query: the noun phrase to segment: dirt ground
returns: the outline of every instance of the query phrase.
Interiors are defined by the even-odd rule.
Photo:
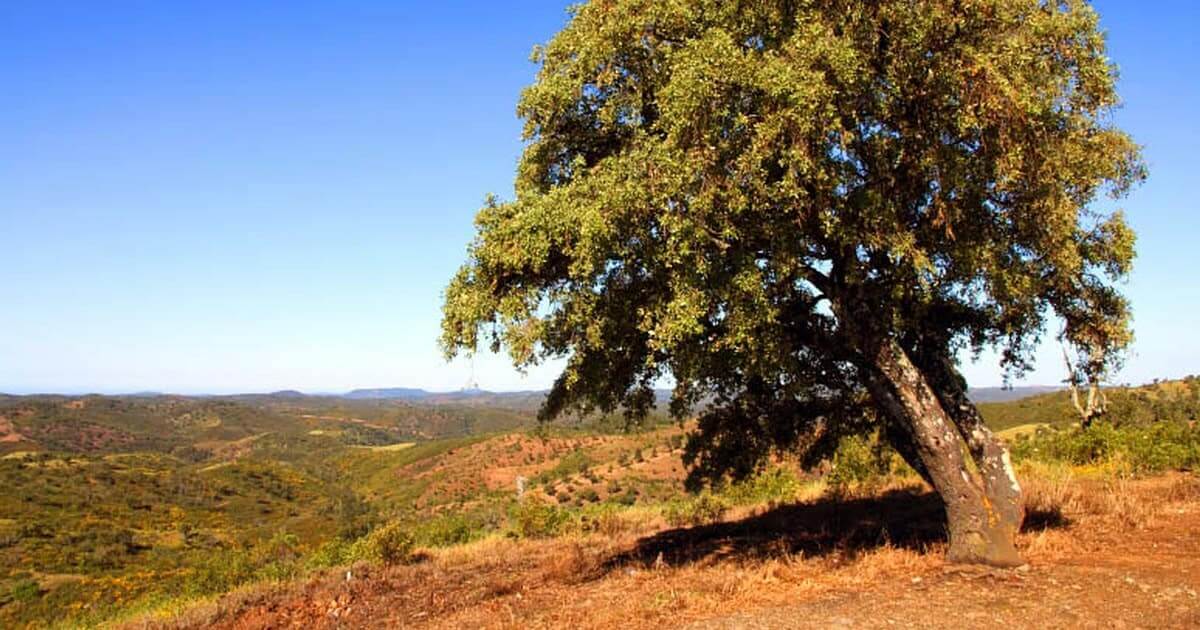
[[[267,628],[608,628],[906,628],[910,627],[1157,628],[1200,628],[1200,477],[1178,474],[1139,481],[1038,483],[1028,489],[1031,513],[1019,542],[1029,566],[1007,571],[945,566],[940,507],[932,496],[908,487],[853,500],[825,500],[731,516],[726,522],[686,530],[647,529],[541,542],[497,540],[436,552],[414,565],[391,568],[355,567],[348,581],[343,570],[299,585],[236,594],[172,620],[168,627]]]

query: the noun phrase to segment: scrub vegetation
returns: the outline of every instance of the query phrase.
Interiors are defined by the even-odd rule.
[[[355,573],[375,567],[439,563],[446,553],[515,541],[560,546],[572,540],[644,540],[671,531],[700,533],[771,510],[830,509],[828,535],[854,537],[861,524],[831,515],[881,497],[911,496],[922,507],[927,485],[879,436],[847,436],[830,457],[806,468],[798,459],[778,458],[756,475],[690,494],[684,489],[687,473],[681,461],[693,425],[662,424],[616,432],[611,421],[542,427],[527,410],[520,430],[419,441],[377,418],[371,421],[396,447],[365,447],[344,431],[360,425],[345,418],[316,420],[302,402],[290,401],[292,415],[279,415],[273,402],[144,399],[8,397],[0,408],[9,435],[20,434],[0,460],[0,568],[0,626],[39,627],[53,623],[85,626],[125,619],[168,619],[177,612],[227,597],[225,593],[302,584],[329,571]],[[1058,519],[1063,508],[1101,500],[1102,492],[1132,492],[1141,478],[1195,468],[1200,458],[1200,379],[1187,379],[1107,392],[1114,412],[1085,431],[1061,392],[980,407],[1011,446],[1032,519]],[[205,428],[193,434],[195,424],[155,416],[164,410],[203,416]],[[925,540],[925,549],[939,548],[936,502]],[[117,442],[92,439],[118,430],[133,437]],[[42,434],[55,437],[49,448],[33,440]],[[1041,421],[1013,425],[1018,415]],[[434,424],[446,411],[429,408]],[[82,427],[88,439],[70,436]]]

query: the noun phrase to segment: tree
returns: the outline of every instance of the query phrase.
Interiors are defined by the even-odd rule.
[[[623,409],[633,419],[649,411],[656,382],[673,378],[672,412],[681,417],[704,402],[686,454],[692,484],[753,474],[773,451],[800,450],[813,460],[828,454],[842,436],[879,430],[940,494],[947,510],[950,561],[1012,565],[1020,562],[1013,539],[1024,517],[1019,487],[1003,444],[988,430],[967,394],[956,360],[963,349],[997,348],[1007,375],[1028,370],[1032,350],[1051,317],[1063,322],[1062,340],[1078,353],[1080,369],[1100,376],[1130,341],[1127,304],[1115,285],[1130,272],[1134,238],[1121,213],[1097,208],[1102,194],[1118,199],[1145,176],[1137,145],[1111,122],[1116,80],[1094,10],[1082,0],[759,0],[596,0],[576,8],[565,30],[533,55],[541,70],[518,104],[526,142],[511,202],[490,198],[476,218],[477,236],[445,295],[442,344],[447,354],[505,348],[518,368],[561,357],[567,362],[540,412],[545,420],[564,412]]]

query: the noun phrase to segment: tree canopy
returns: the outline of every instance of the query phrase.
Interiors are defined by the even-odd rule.
[[[749,474],[775,448],[820,453],[843,433],[864,431],[904,416],[905,373],[927,385],[952,418],[966,405],[956,359],[962,349],[999,348],[1009,374],[1028,370],[1032,351],[1050,322],[1062,321],[1061,338],[1075,351],[1080,378],[1097,379],[1130,341],[1128,305],[1118,289],[1134,257],[1134,235],[1112,203],[1145,176],[1138,146],[1112,122],[1116,76],[1095,11],[1083,0],[596,0],[576,7],[567,27],[533,55],[541,70],[518,104],[526,142],[512,200],[489,199],[476,218],[478,234],[445,296],[442,344],[447,353],[505,348],[520,368],[561,357],[567,362],[542,412],[548,419],[569,408],[625,409],[634,417],[649,409],[655,384],[669,376],[676,383],[671,409],[681,415],[705,402],[689,451],[697,479]],[[896,358],[916,371],[889,371],[885,364]],[[958,424],[963,439],[972,444],[972,424]]]

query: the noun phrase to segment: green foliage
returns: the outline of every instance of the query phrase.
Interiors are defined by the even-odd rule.
[[[414,537],[417,544],[426,547],[446,547],[466,543],[480,538],[490,529],[495,526],[478,516],[458,513],[437,516],[423,521],[414,527]]]
[[[1177,381],[1160,381],[1140,387],[1111,387],[1104,390],[1108,403],[1107,422],[1120,426],[1149,424],[1157,422],[1186,422],[1200,419],[1200,378],[1188,377]],[[1062,391],[1004,403],[983,403],[978,406],[989,426],[998,431],[1022,425],[1048,425],[1060,428],[1079,423],[1079,416],[1072,406],[1068,392]]]
[[[252,581],[256,576],[257,570],[249,554],[242,551],[210,554],[205,556],[192,567],[182,590],[184,594],[199,597],[222,593]]]
[[[378,561],[389,565],[407,563],[411,558],[414,546],[414,538],[407,528],[400,523],[392,522],[377,529],[353,545],[351,555],[357,560]]]
[[[534,482],[546,483],[580,474],[587,472],[592,464],[590,457],[582,450],[575,450],[565,456],[552,468],[543,472],[534,478]]]
[[[802,488],[803,483],[792,469],[776,467],[742,481],[732,484],[720,494],[735,504],[778,503],[786,503],[794,500]]]
[[[1200,466],[1200,429],[1185,422],[1160,422],[1143,425],[1132,424],[1120,426],[1107,422],[1099,422],[1085,430],[1074,427],[1060,430],[1042,429],[1032,436],[1024,436],[1017,439],[1012,447],[1013,459],[1061,462],[1078,465],[1117,463],[1133,472],[1154,472],[1172,469],[1195,469]]]
[[[353,556],[356,549],[353,543],[339,538],[326,541],[305,558],[304,564],[306,568],[311,570],[332,568],[351,564],[358,559]]]
[[[521,538],[543,538],[555,536],[571,521],[570,512],[533,498],[528,498],[513,506],[510,513],[510,526],[512,534]]]
[[[17,604],[29,602],[41,596],[43,592],[36,580],[25,578],[19,580],[3,591],[0,591],[0,607],[13,603]]]
[[[843,438],[832,458],[830,471],[825,480],[834,488],[846,489],[857,485],[872,484],[892,473],[897,459],[893,452],[877,437],[867,438],[860,436],[848,436]]]
[[[616,496],[614,500],[617,504],[625,506],[631,506],[637,503],[638,499],[638,492],[633,488],[628,488],[626,491]]]
[[[1124,195],[1146,175],[1138,147],[1113,121],[1116,76],[1095,11],[1085,0],[1040,3],[1032,0],[732,3],[613,0],[578,5],[569,24],[535,55],[541,70],[518,104],[526,139],[511,200],[489,199],[479,213],[468,259],[446,289],[441,344],[447,354],[504,348],[518,367],[568,357],[540,415],[622,409],[636,419],[650,410],[659,377],[669,373],[677,383],[671,407],[677,417],[706,402],[687,454],[699,481],[751,475],[773,452],[802,448],[821,425],[836,435],[872,433],[889,412],[884,388],[870,389],[885,345],[894,346],[941,389],[959,377],[952,365],[961,348],[996,348],[1012,373],[1025,369],[1050,314],[1059,317],[1083,378],[1100,377],[1130,341],[1129,308],[1118,287],[1133,265],[1134,236],[1122,214],[1097,202]]]
[[[729,501],[723,497],[706,490],[696,495],[671,501],[664,507],[664,516],[670,525],[676,527],[704,525],[718,520],[730,506]]]

